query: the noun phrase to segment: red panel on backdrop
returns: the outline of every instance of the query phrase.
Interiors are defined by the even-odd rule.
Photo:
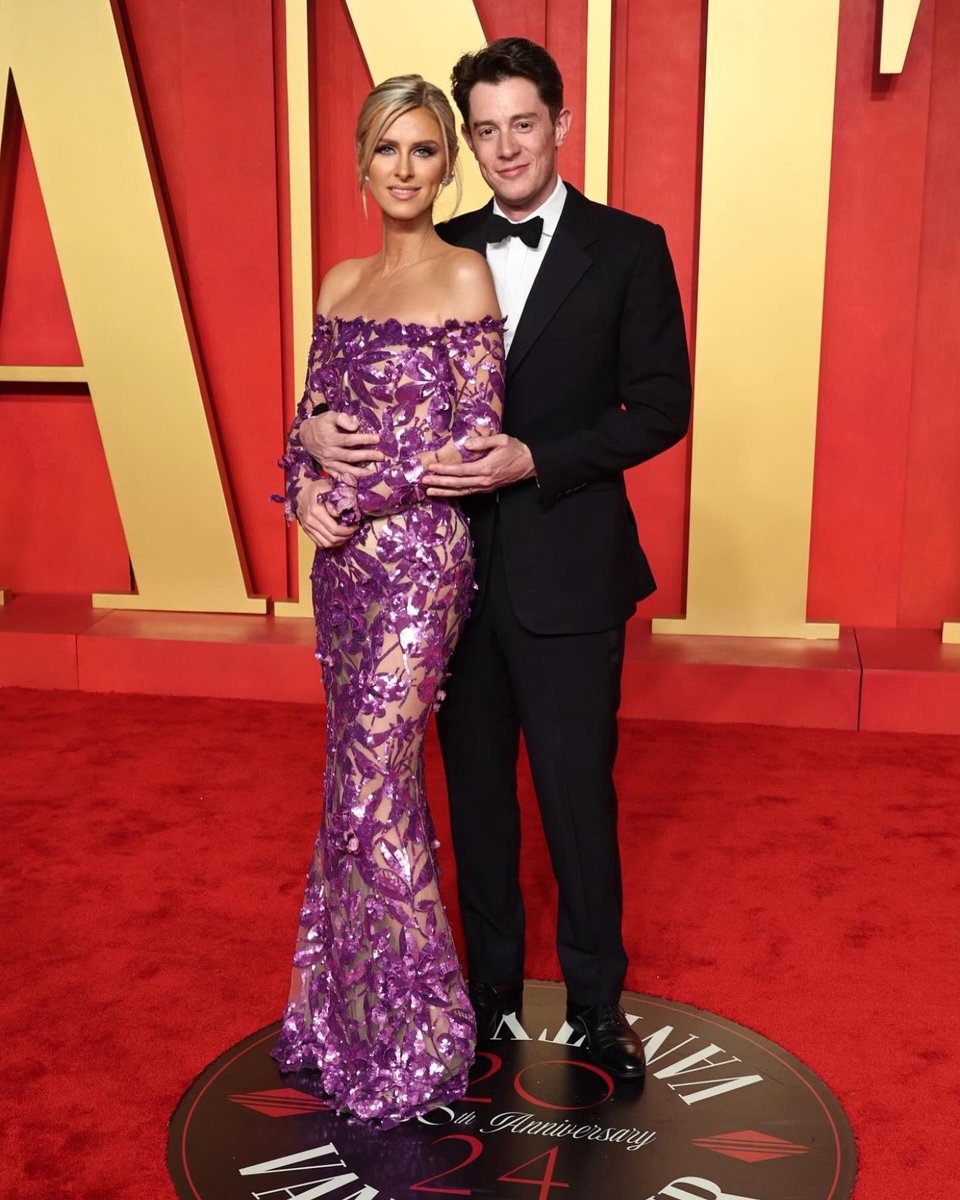
[[[339,260],[372,254],[379,244],[379,223],[373,211],[365,218],[360,198],[354,144],[354,134],[359,107],[373,84],[342,0],[321,0],[316,6],[313,54],[316,65],[314,125],[316,136],[314,176],[316,183],[315,225],[320,277]],[[297,366],[298,377],[303,378],[304,363]]]
[[[616,8],[612,104],[610,200],[613,204],[664,226],[676,270],[692,349],[694,340],[703,73],[704,16],[702,0],[678,0],[668,8],[654,0],[633,0]],[[641,616],[678,615],[683,609],[690,439],[628,474],[628,488],[642,540],[658,584],[658,591],[640,607]]]
[[[564,178],[580,190],[584,185],[584,166],[586,119],[586,57],[587,0],[545,0],[545,35],[543,42],[557,62],[564,81],[564,100],[573,115],[570,132],[561,153],[561,170]],[[509,17],[505,22],[497,22],[498,36],[505,36],[512,32],[512,22]]]
[[[12,214],[3,291],[0,327],[0,363],[19,365],[76,365],[82,362],[29,143],[28,132],[14,128],[10,135],[20,137],[14,177],[7,185],[13,187]],[[19,126],[19,117],[15,112],[11,118],[11,125]]]
[[[489,41],[504,37],[524,37],[547,46],[550,9],[565,5],[563,0],[532,0],[479,0],[474,0],[474,5],[480,19],[483,31]]]
[[[3,468],[0,472],[0,581],[12,590],[56,593],[129,592],[130,578],[126,545],[94,413],[88,397],[20,396],[7,394],[0,401],[0,444],[3,448]]]
[[[880,626],[897,624],[903,506],[907,481],[910,404],[932,44],[932,5],[921,4],[904,74],[883,79],[876,74],[878,5],[872,0],[845,0],[841,7],[835,119],[823,327],[823,341],[808,610],[810,619]]]
[[[957,339],[960,328],[960,156],[958,128],[960,98],[960,5],[937,4],[931,87],[910,432],[909,469],[903,532],[898,624],[907,627],[938,626],[945,617],[960,619],[960,424],[960,352]]]

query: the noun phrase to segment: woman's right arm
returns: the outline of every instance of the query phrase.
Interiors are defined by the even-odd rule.
[[[378,434],[358,433],[356,418],[330,410],[322,397],[318,397],[314,410],[303,420],[299,431],[301,444],[326,474],[340,480],[347,474],[357,476],[367,474],[375,463],[383,460],[383,455],[376,449],[379,439]],[[357,285],[360,268],[359,260],[345,260],[331,269],[323,279],[318,296],[317,312],[328,316]]]
[[[304,390],[287,437],[285,452],[278,462],[285,472],[285,496],[284,509],[288,522],[297,519],[302,521],[300,509],[302,500],[308,500],[306,493],[321,490],[316,488],[308,488],[308,484],[325,484],[324,490],[329,489],[330,483],[323,478],[308,450],[303,446],[300,437],[300,430],[304,420],[311,416],[322,399],[322,394],[314,385],[314,372],[328,332],[318,321],[315,325],[308,357],[308,364]]]
[[[333,488],[333,481],[326,477],[303,442],[301,433],[315,411],[327,409],[317,374],[329,334],[329,326],[318,319],[315,323],[309,352],[304,390],[288,435],[285,452],[280,461],[285,473],[285,490],[284,507],[288,522],[296,519],[309,537],[321,548],[328,549],[344,544],[355,533],[355,527],[343,523],[324,505],[324,497]],[[321,287],[318,310],[332,302],[329,296],[331,277],[335,287],[340,268],[353,266],[345,263],[329,272]]]

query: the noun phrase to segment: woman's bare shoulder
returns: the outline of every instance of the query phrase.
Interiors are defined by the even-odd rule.
[[[323,278],[318,294],[317,311],[328,316],[343,297],[348,296],[359,284],[371,260],[368,256],[367,258],[344,259],[329,269]]]
[[[492,278],[486,258],[475,250],[464,247],[449,247],[447,251],[442,257],[443,268],[451,277],[456,278],[462,276],[467,283],[476,282],[484,278]]]
[[[461,320],[478,320],[488,315],[501,316],[490,269],[484,256],[469,248],[453,247],[444,257],[442,267],[452,315]]]

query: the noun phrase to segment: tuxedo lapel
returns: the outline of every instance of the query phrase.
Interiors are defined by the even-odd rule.
[[[567,184],[567,195],[561,217],[527,299],[506,360],[507,371],[514,371],[542,333],[571,290],[592,264],[592,258],[585,248],[594,238],[593,224],[589,217],[589,208],[581,194]]]

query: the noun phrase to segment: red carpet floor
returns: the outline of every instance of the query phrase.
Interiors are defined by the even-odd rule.
[[[186,1085],[220,1051],[281,1013],[301,892],[318,816],[323,738],[316,711],[305,706],[14,690],[0,691],[0,757],[4,813],[3,1008],[4,1087],[0,1097],[2,1195],[32,1200],[172,1197],[164,1162],[167,1119]],[[856,1200],[945,1200],[959,1195],[958,880],[960,741],[950,738],[634,722],[624,727],[619,772],[628,902],[629,988],[693,1003],[758,1030],[807,1062],[841,1098],[858,1138],[862,1164]],[[528,977],[559,978],[552,948],[552,906],[531,904]],[[528,896],[552,893],[540,834],[530,820],[525,852]],[[429,770],[441,839],[446,827],[438,751],[431,742]],[[453,897],[453,873],[446,844],[448,903]]]

